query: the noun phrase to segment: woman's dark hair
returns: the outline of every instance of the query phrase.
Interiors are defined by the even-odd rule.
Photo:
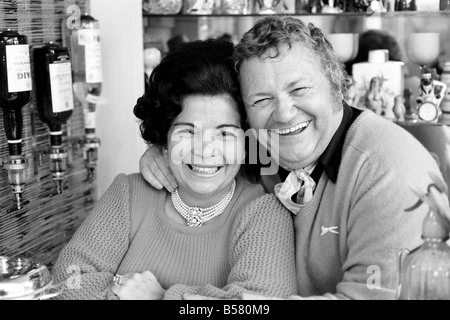
[[[161,146],[167,145],[167,135],[174,120],[182,111],[181,105],[184,98],[193,95],[206,95],[210,96],[223,95],[229,95],[236,103],[238,112],[240,116],[243,130],[246,118],[244,106],[241,97],[237,73],[235,72],[232,59],[233,43],[211,39],[204,41],[195,41],[181,45],[164,57],[159,65],[155,68],[150,76],[148,89],[142,97],[138,99],[134,112],[135,116],[142,121],[140,128],[143,139],[147,142]]]

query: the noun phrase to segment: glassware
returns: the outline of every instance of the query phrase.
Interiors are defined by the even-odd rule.
[[[256,1],[261,9],[258,11],[258,14],[276,14],[275,7],[279,4],[281,0],[256,0]]]
[[[249,12],[249,0],[222,0],[222,13],[225,14],[248,14]]]
[[[178,14],[180,11],[182,7],[182,0],[143,0],[143,10],[146,12],[150,14],[173,15]]]
[[[406,50],[409,57],[411,61],[420,65],[423,72],[426,70],[425,66],[435,62],[439,55],[440,43],[440,33],[411,33],[406,44]]]
[[[422,231],[423,244],[409,253],[406,249],[401,250],[399,254],[399,279],[397,296],[399,300],[450,300],[450,248],[446,243],[449,237],[449,225],[441,210],[442,207],[446,207],[445,211],[448,211],[448,204],[441,206],[439,200],[443,203],[449,201],[446,197],[438,199],[441,195],[435,185],[431,185],[425,200],[428,204],[431,201],[430,210],[426,218],[424,219]]]
[[[184,0],[183,5],[183,12],[186,14],[211,15],[212,14],[215,6],[215,1],[213,0]]]

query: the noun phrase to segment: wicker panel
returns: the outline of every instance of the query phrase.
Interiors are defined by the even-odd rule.
[[[48,156],[42,152],[49,143],[49,131],[47,126],[38,119],[34,103],[35,99],[34,94],[32,100],[23,110],[24,119],[23,140],[23,154],[29,159],[29,166],[27,170],[27,182],[23,197],[30,202],[21,210],[8,213],[7,211],[12,205],[12,195],[8,183],[6,170],[0,169],[0,255],[19,256],[32,258],[51,266],[64,245],[70,238],[92,208],[96,199],[96,185],[88,183],[79,140],[84,134],[83,112],[80,105],[76,100],[73,115],[63,129],[65,143],[70,147],[64,194],[55,196],[55,189],[50,173]],[[61,23],[68,6],[75,4],[79,6],[83,12],[89,9],[89,1],[35,0],[26,0],[8,1],[2,0],[0,4],[0,30],[11,28],[27,36],[31,47],[51,41],[61,44]],[[8,153],[6,137],[2,128],[0,135],[0,157],[5,157]],[[2,112],[0,114],[0,125],[3,129]]]

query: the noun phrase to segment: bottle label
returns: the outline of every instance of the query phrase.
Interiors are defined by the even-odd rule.
[[[49,65],[50,79],[51,91],[52,105],[52,109],[54,113],[58,113],[66,111],[72,110],[74,106],[73,101],[72,85],[71,66],[71,62],[65,62],[61,63],[54,63]]]
[[[95,129],[96,127],[96,113],[94,112],[84,112],[84,124],[86,129]]]
[[[101,41],[100,30],[96,29],[83,29],[78,31],[78,41],[79,45],[85,47],[85,65],[86,83],[103,83],[102,70],[102,62]]]
[[[25,44],[26,45],[6,45],[6,61],[7,65],[8,87],[8,93],[18,92],[31,91],[32,86],[31,77],[31,72],[29,50],[29,46]]]

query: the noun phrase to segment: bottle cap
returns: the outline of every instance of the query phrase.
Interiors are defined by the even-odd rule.
[[[369,51],[368,62],[371,63],[378,63],[380,64],[389,61],[389,51],[386,49],[381,49],[377,50],[371,50]]]
[[[422,230],[422,237],[432,239],[440,239],[445,242],[449,237],[449,230],[446,223],[445,219],[441,215],[437,213],[432,210],[431,209],[423,221]]]

